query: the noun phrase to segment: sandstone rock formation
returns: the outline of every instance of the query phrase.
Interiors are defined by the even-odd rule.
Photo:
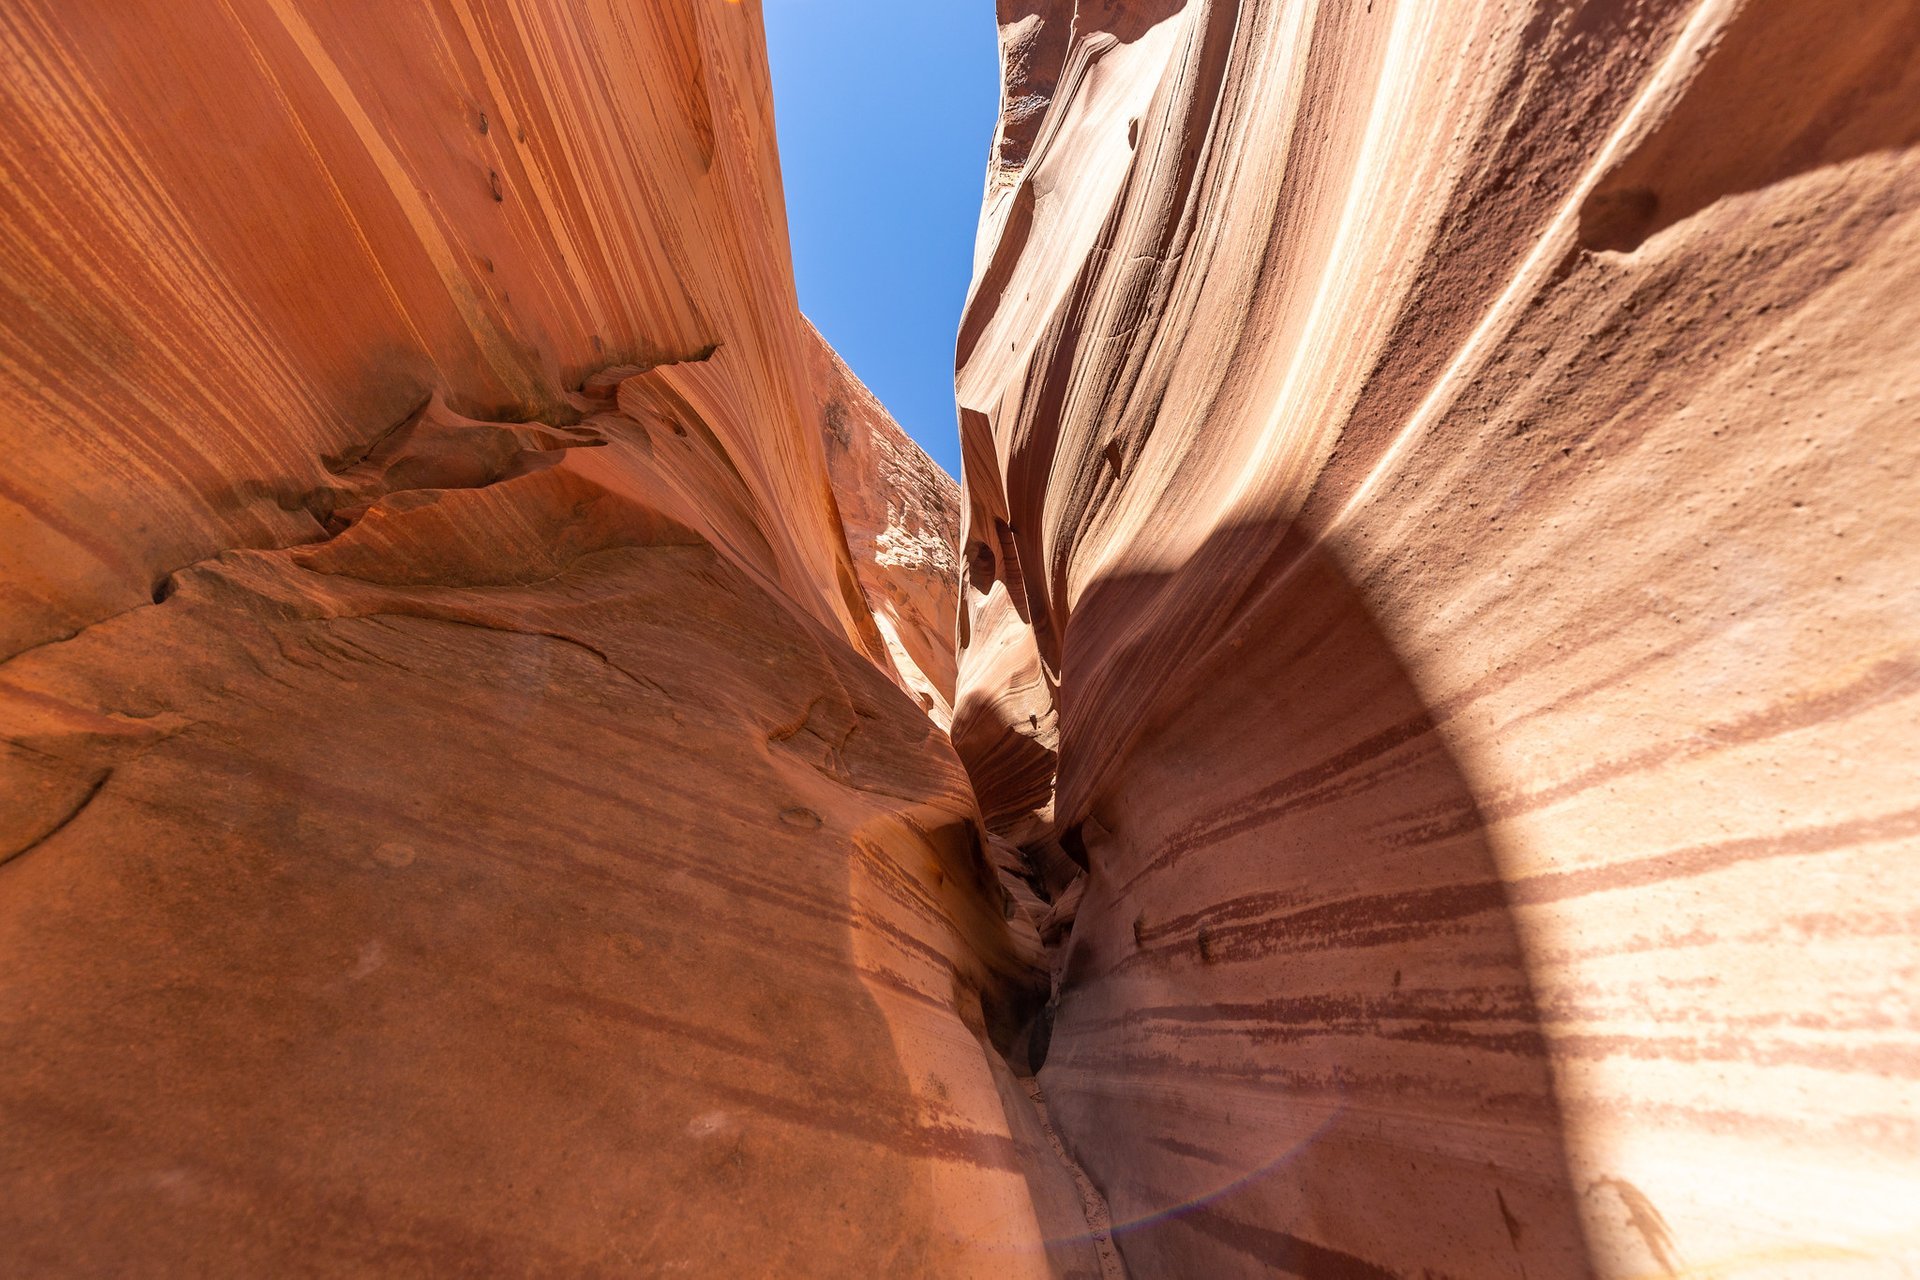
[[[955,623],[958,607],[958,486],[902,431],[878,401],[816,333],[810,372],[819,397],[829,471],[860,588],[885,641],[892,666],[942,729],[950,722],[955,679]]]
[[[0,505],[0,1264],[6,1275],[1033,1274],[1097,1268],[1075,1189],[992,1039],[1009,1040],[1040,970],[1033,924],[997,881],[960,763],[918,700],[944,706],[951,684],[951,497],[797,313],[757,9],[732,3],[217,3],[30,0],[0,10],[0,383],[10,455]],[[870,491],[905,475],[917,486],[898,504]]]
[[[993,831],[1020,844],[1060,945],[1041,1081],[1061,1138],[1110,1200],[1116,1241],[1135,1275],[1890,1277],[1920,1268],[1920,809],[1920,484],[1920,5],[1898,0],[1839,7],[1780,0],[1327,3],[1299,0],[999,0],[1006,87],[956,371],[966,473],[963,642],[953,732]]]
[[[10,464],[0,480],[0,1273],[30,1275],[421,1274],[1884,1278],[1920,1268],[1920,895],[1919,576],[1920,3],[1868,0],[1842,14],[1790,0],[999,0],[1006,88],[956,372],[965,494],[920,455],[797,311],[755,0],[396,0],[373,9],[314,0],[14,0],[0,18],[0,387]]]

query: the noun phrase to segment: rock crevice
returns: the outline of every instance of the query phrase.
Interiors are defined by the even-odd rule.
[[[1887,1277],[1920,1257],[1916,759],[1920,357],[1920,18],[1913,0],[1868,0],[1842,20],[1792,0],[998,0],[1004,88],[955,368],[965,487],[934,468],[798,312],[757,4],[395,0],[379,18],[320,0],[141,5],[18,0],[0,10],[0,405],[12,448],[0,504],[0,1272],[19,1275],[468,1274],[1082,1277]]]

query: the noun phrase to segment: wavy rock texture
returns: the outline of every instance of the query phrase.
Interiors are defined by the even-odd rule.
[[[907,688],[943,706],[953,678],[933,639],[955,503],[798,315],[755,5],[436,0],[354,7],[298,0],[28,0],[0,11],[0,392],[10,453],[0,503],[0,1270],[8,1274],[1090,1275],[1098,1269],[1077,1192],[991,1039],[1009,1040],[1041,960],[1029,915],[1000,885],[959,760]],[[914,481],[899,510],[831,483],[822,406],[846,405],[834,474],[853,486]]]
[[[1117,1244],[1136,1275],[1887,1277],[1920,1268],[1919,770],[1920,448],[1920,6],[1897,0],[1835,8],[1777,0],[1424,3],[1244,0],[1000,0],[1006,90],[956,371],[967,476],[962,648],[953,733],[994,832],[1020,843],[1062,946],[1041,1079],[1060,1135],[1110,1200]]]

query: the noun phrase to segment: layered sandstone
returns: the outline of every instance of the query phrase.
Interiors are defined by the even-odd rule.
[[[966,466],[963,641],[953,732],[993,831],[1020,843],[1058,945],[1050,1036],[1034,1043],[1055,1128],[1111,1202],[1116,1242],[1136,1275],[1887,1277],[1920,1266],[1920,861],[1920,644],[1920,435],[1920,6],[1895,0],[1839,8],[1777,0],[1314,4],[1311,0],[999,0],[1006,88],[956,372]]]
[[[0,394],[10,455],[0,513],[0,1272],[28,1274],[1040,1274],[1096,1268],[1077,1194],[994,1043],[1014,1037],[1041,962],[1030,914],[999,884],[960,763],[930,717],[951,696],[954,498],[797,313],[757,7],[733,3],[224,3],[27,1],[0,10]]]
[[[757,4],[410,0],[368,12],[314,0],[20,2],[0,10],[0,389],[10,450],[0,513],[0,1271],[24,1274],[1118,1275],[1104,1219],[1134,1275],[1875,1277],[1920,1267],[1917,881],[1914,402],[1920,387],[1920,12],[1910,0],[1869,0],[1844,16],[1790,0],[1354,3],[1271,0],[1000,0],[1006,92],[956,375],[967,479],[958,496],[800,317],[793,296]]]

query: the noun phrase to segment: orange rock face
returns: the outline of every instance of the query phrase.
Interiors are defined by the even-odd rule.
[[[954,629],[958,605],[958,486],[904,432],[817,333],[810,370],[819,395],[829,472],[860,587],[885,642],[891,665],[936,723],[945,728],[951,719],[956,657]]]
[[[1006,90],[956,371],[966,469],[962,647],[953,734],[992,830],[1023,845],[1032,878],[1054,896],[1055,996],[1041,1079],[1060,1136],[1110,1200],[1116,1241],[1135,1275],[1890,1277],[1920,1266],[1920,860],[1920,646],[1916,646],[1920,353],[1920,7],[1887,0],[1837,10],[1785,0],[1565,4],[1000,0]]]
[[[999,1053],[1042,973],[1031,914],[1001,888],[960,763],[929,714],[951,698],[954,500],[795,308],[757,8],[715,0],[680,3],[125,4],[29,1],[0,13],[0,395],[11,448],[0,513],[0,1273],[17,1274],[1037,1275],[1095,1264],[1075,1190]]]
[[[1006,93],[957,363],[966,491],[932,468],[797,311],[756,2],[683,2],[15,0],[0,17],[0,403],[11,453],[0,483],[0,1272],[10,1274],[426,1274],[1867,1278],[1920,1269],[1920,841],[1916,557],[1920,539],[1920,6],[1869,0],[1842,16],[1790,0],[1313,3],[1301,0],[1000,0]]]

